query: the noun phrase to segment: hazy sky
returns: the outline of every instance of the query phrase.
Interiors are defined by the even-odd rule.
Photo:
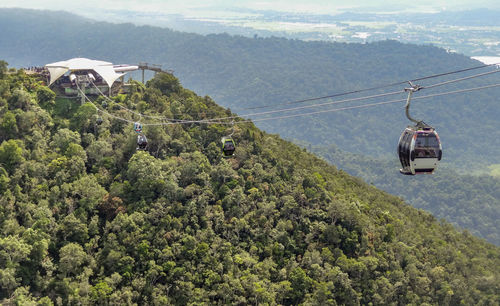
[[[193,1],[187,0],[183,1],[179,0],[88,0],[84,1],[52,0],[0,0],[0,7],[15,7],[57,10],[65,10],[85,15],[100,10],[126,10],[148,12],[191,14],[197,14],[201,9],[214,8],[249,8],[253,9],[330,14],[334,14],[345,10],[354,11],[358,10],[371,11],[403,11],[430,12],[440,10],[461,10],[471,8],[481,8],[500,9],[500,0],[415,0],[411,1],[405,0],[354,0],[350,1],[342,0],[262,0],[258,1],[244,0],[199,0]]]

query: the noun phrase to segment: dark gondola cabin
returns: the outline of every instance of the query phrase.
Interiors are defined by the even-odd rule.
[[[398,146],[398,154],[402,167],[399,171],[403,174],[409,175],[422,174],[429,174],[433,173],[442,157],[442,149],[438,134],[435,129],[429,126],[421,127],[410,126],[405,129],[401,135]]]
[[[145,150],[148,144],[148,142],[146,136],[141,134],[142,135],[138,135],[137,140],[137,150]]]
[[[222,141],[222,150],[223,154],[225,157],[232,156],[235,150],[235,143],[233,139],[231,138],[223,138]]]

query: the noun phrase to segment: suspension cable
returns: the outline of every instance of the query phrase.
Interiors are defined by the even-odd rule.
[[[375,106],[395,103],[402,102],[406,101],[406,99],[399,99],[397,100],[389,101],[360,105],[334,109],[313,112],[301,114],[296,114],[284,116],[269,118],[263,118],[252,120],[248,120],[245,122],[257,122],[261,121],[283,119],[304,116],[323,113],[334,112],[353,109],[358,109],[362,108]],[[472,88],[453,91],[433,94],[425,96],[415,97],[411,98],[414,100],[419,99],[423,99],[452,94],[469,92],[473,91],[480,90],[497,87],[500,87],[500,83],[489,85],[478,87]]]
[[[487,72],[474,75],[461,78],[452,80],[446,81],[439,83],[427,86],[422,86],[422,89],[427,89],[445,85],[452,83],[470,79],[483,76],[500,72],[499,68],[495,70],[489,71]]]
[[[175,119],[169,118],[165,116],[155,116],[143,114],[130,109],[118,103],[117,103],[112,99],[105,95],[95,83],[91,80],[91,84],[95,87],[102,97],[103,97],[110,102],[116,103],[120,108],[139,116],[140,118],[142,117],[160,120],[167,120],[176,122],[179,121],[185,121],[180,119]]]
[[[386,93],[368,96],[361,97],[329,102],[296,107],[270,111],[260,112],[245,114],[216,118],[209,119],[203,120],[207,122],[214,121],[229,120],[237,118],[253,116],[259,116],[272,114],[276,113],[293,111],[324,106],[363,100],[376,98],[404,93],[404,90],[397,91]],[[455,79],[440,83],[434,84],[428,86],[420,87],[423,89],[427,89],[457,82],[461,81],[475,78],[490,74],[496,73],[500,72],[500,68],[492,71],[478,74],[466,77]],[[188,124],[194,121],[186,121]]]
[[[381,89],[394,86],[408,83],[408,80],[396,82],[373,87],[357,90],[350,91],[341,93],[323,96],[314,98],[310,98],[286,102],[270,105],[259,106],[243,108],[235,108],[241,110],[247,110],[267,108],[277,106],[283,105],[287,105],[301,103],[330,98],[338,97],[346,95]],[[492,66],[496,66],[500,65],[500,63],[496,63],[492,64],[486,64],[469,68],[462,69],[449,72],[441,73],[422,77],[410,80],[409,81],[414,82],[425,80],[433,78],[465,72],[483,68]]]
[[[401,93],[401,91],[396,91],[398,92],[387,93],[379,95],[349,99],[338,101],[322,103],[299,107],[263,112],[259,112],[247,114],[243,114],[238,116],[231,116],[219,118],[207,119],[213,121],[227,120],[242,117],[266,115],[274,113],[290,111],[309,108],[318,107],[367,99]],[[282,105],[299,103],[319,100],[336,97],[384,88],[406,83],[409,81],[403,81],[384,85],[358,90],[331,95],[288,102],[258,107],[242,108],[240,109],[252,109],[267,108]],[[418,78],[412,80],[409,82],[414,82],[439,77],[464,72],[492,66],[500,65],[500,63],[496,63],[494,64],[486,64],[469,68],[431,75]],[[118,103],[117,104],[119,107],[138,116],[155,120],[166,120],[170,122],[182,122],[191,123],[192,120],[175,119],[164,116],[153,116],[140,113],[127,108]],[[428,89],[460,81],[500,72],[500,69],[495,70],[466,77],[448,81],[423,87]],[[116,102],[105,95],[95,83],[91,80],[91,83],[104,98],[112,102]]]
[[[88,98],[88,97],[80,87],[77,81],[76,84],[76,85],[79,92],[85,99],[87,101],[99,112],[100,112],[112,118],[122,121],[134,124],[136,122],[135,121],[124,118],[117,116],[99,108],[96,104],[92,102],[90,98]]]
[[[256,122],[289,118],[312,115],[317,114],[369,107],[406,101],[406,99],[401,99],[389,101],[373,103],[334,109],[323,110],[305,113],[286,115],[274,117],[255,119],[246,119],[233,122],[225,122],[222,120],[237,119],[243,116],[272,114],[280,112],[330,105],[348,102],[375,98],[402,93],[404,91],[399,91],[382,94],[356,98],[337,101],[293,108],[237,116],[233,116],[200,120],[186,120],[171,122],[173,121],[156,123],[144,123],[143,126],[153,126],[202,123],[207,124],[239,124],[251,122]],[[414,100],[434,97],[458,93],[462,93],[496,87],[500,86],[500,83],[489,85],[440,93],[437,93],[425,96],[415,97],[413,98]],[[498,72],[500,72],[500,70],[497,70],[488,72],[435,84],[424,87],[422,89],[427,89],[452,83],[474,78]],[[115,119],[130,123],[134,123],[135,122],[112,114],[100,108],[89,99],[77,83],[78,90],[85,98],[89,102],[99,111]],[[135,114],[141,114],[130,110],[128,110]],[[166,120],[172,120],[169,118],[164,117]]]
[[[319,114],[324,113],[335,112],[354,109],[358,109],[388,104],[392,104],[406,101],[406,99],[399,99],[395,100],[387,101],[380,102],[340,108],[317,111],[307,113],[295,114],[274,117],[254,119],[246,119],[238,121],[235,121],[234,124],[238,124],[258,122],[272,120],[291,118]],[[426,96],[414,97],[413,100],[430,98],[440,96],[448,95],[452,94],[463,93],[480,90],[497,87],[500,87],[500,83],[493,84],[479,87],[470,88],[452,91],[427,95]],[[217,124],[223,124],[228,125],[233,124],[233,122],[218,122],[212,121],[200,120],[198,121],[184,122],[168,123],[169,125],[182,124],[192,123]],[[154,126],[161,125],[165,125],[165,123],[150,123],[145,125]]]

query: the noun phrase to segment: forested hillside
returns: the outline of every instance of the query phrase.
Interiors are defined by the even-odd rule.
[[[396,198],[352,177],[279,137],[262,132],[250,124],[237,124],[234,136],[238,146],[235,156],[227,160],[220,156],[220,137],[229,132],[225,126],[191,124],[144,127],[150,143],[146,151],[135,151],[136,135],[131,124],[101,114],[103,122],[98,124],[98,115],[92,103],[81,104],[73,99],[60,98],[38,80],[19,71],[7,71],[5,63],[0,62],[0,75],[0,299],[3,304],[101,304],[155,305],[176,304],[310,304],[317,305],[354,304],[497,304],[500,299],[500,249],[466,233],[457,232],[450,224],[439,222],[427,212],[415,209]],[[218,106],[208,97],[201,97],[182,87],[177,79],[167,74],[160,74],[145,86],[136,82],[130,94],[117,96],[105,109],[122,119],[135,120],[122,106],[141,113],[179,119],[199,119],[225,116],[231,113]]]
[[[177,32],[166,29],[128,24],[113,24],[88,20],[67,13],[5,9],[0,11],[0,28],[5,29],[0,36],[0,57],[19,67],[45,64],[75,57],[86,57],[131,64],[143,61],[158,64],[173,70],[185,85],[201,94],[208,94],[226,107],[230,107],[240,115],[259,112],[243,108],[267,105],[365,88],[476,66],[480,63],[462,55],[447,52],[436,47],[409,45],[391,41],[363,44],[308,42],[277,38],[255,39],[225,35],[210,35],[206,36]],[[489,89],[472,93],[443,96],[415,102],[412,111],[415,116],[436,127],[443,141],[446,161],[466,171],[484,169],[493,164],[500,164],[500,147],[491,140],[499,138],[498,119],[500,112],[497,101],[500,89]],[[286,138],[297,139],[316,145],[334,144],[346,151],[377,157],[392,155],[401,131],[407,124],[402,103],[363,109],[324,114],[292,120],[274,120],[258,123],[260,127]],[[500,74],[488,77],[471,80],[419,92],[415,96],[499,83]],[[418,82],[427,85],[466,75],[461,74]],[[362,103],[405,98],[405,93],[385,99],[367,100]],[[404,85],[383,89],[389,91],[403,90]],[[368,95],[382,92],[375,90],[363,94]]]
[[[245,108],[326,95],[475,66],[480,64],[459,54],[449,54],[444,50],[428,46],[406,45],[391,41],[368,44],[337,44],[288,40],[278,38],[254,39],[224,35],[205,36],[171,31],[166,29],[94,22],[67,13],[0,9],[0,28],[9,29],[0,34],[0,55],[19,66],[41,65],[78,56],[109,60],[118,63],[135,63],[145,61],[173,69],[185,85],[199,93],[208,93],[224,106],[230,107],[239,114],[272,111],[277,108],[249,109]],[[345,163],[340,165],[330,159],[336,165],[363,166],[363,172],[352,172],[388,191],[406,197],[409,202],[497,244],[500,235],[496,218],[500,204],[497,197],[480,185],[487,181],[486,186],[497,186],[486,178],[474,181],[475,177],[463,177],[453,172],[442,173],[442,166],[437,170],[439,182],[429,177],[413,179],[398,177],[397,164],[364,163],[360,160],[350,162],[344,158]],[[428,100],[414,100],[411,113],[437,128],[443,143],[444,157],[442,163],[469,173],[487,171],[491,164],[500,165],[500,154],[498,120],[500,112],[497,100],[499,90],[489,89],[468,94],[438,97]],[[372,158],[393,158],[399,135],[408,122],[402,103],[358,110],[352,110],[292,119],[258,122],[259,126],[284,137],[311,144],[334,145],[346,152],[356,152]],[[434,91],[460,89],[499,82],[500,75],[488,78],[470,80],[439,88]],[[424,81],[422,85],[464,76],[460,74]],[[421,184],[425,185],[424,191],[411,191]],[[298,110],[303,112],[329,109],[323,108]],[[383,89],[390,91],[403,89],[396,86]],[[406,98],[405,93],[387,99]],[[375,90],[362,94],[369,95],[382,92]],[[297,107],[307,103],[280,106]],[[415,97],[430,93],[422,90]],[[293,112],[269,115],[287,115]],[[339,104],[338,108],[352,104]],[[360,101],[370,103],[379,100]],[[467,190],[466,196],[461,196]]]
[[[401,196],[414,207],[427,210],[439,219],[443,218],[460,228],[468,229],[472,234],[486,239],[496,245],[500,245],[500,194],[500,178],[487,175],[468,175],[460,174],[446,166],[439,168],[435,174],[412,177],[400,175],[397,170],[401,167],[396,157],[392,160],[369,158],[365,156],[345,152],[333,146],[329,147],[312,147],[313,152],[321,156],[334,165],[350,174],[361,178],[379,188],[395,195]]]

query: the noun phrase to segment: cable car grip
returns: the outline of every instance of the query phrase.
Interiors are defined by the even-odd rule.
[[[406,112],[405,112],[408,119],[416,124],[417,127],[424,127],[425,125],[422,120],[418,120],[411,117],[409,113],[409,110],[412,96],[414,92],[418,91],[423,88],[423,87],[419,85],[415,85],[410,81],[408,81],[411,87],[409,88],[405,88],[404,91],[409,93],[408,94],[407,101],[405,106]]]

